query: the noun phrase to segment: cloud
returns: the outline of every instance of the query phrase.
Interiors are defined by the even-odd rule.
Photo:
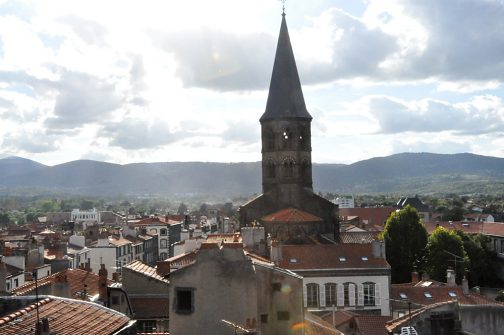
[[[74,15],[63,16],[59,18],[55,21],[69,25],[78,37],[86,43],[92,45],[94,45],[102,47],[107,45],[105,38],[107,33],[107,29],[101,24],[95,21],[84,18]]]
[[[40,132],[23,132],[21,133],[12,134],[8,134],[3,138],[2,145],[2,150],[6,151],[15,152],[35,153],[39,153],[50,152],[58,149],[59,147],[57,139],[53,136],[49,136]]]
[[[80,128],[83,124],[103,121],[113,111],[122,106],[122,98],[117,92],[114,84],[85,73],[75,72],[64,70],[60,80],[54,85],[59,92],[56,99],[54,109],[54,115],[46,120],[46,125],[50,128],[56,128],[71,129]]]
[[[108,139],[110,145],[123,148],[127,150],[148,149],[152,149],[175,142],[184,137],[184,133],[172,133],[168,124],[158,120],[148,122],[138,119],[129,118],[121,121],[107,124],[100,130],[98,135]]]
[[[447,102],[429,99],[407,102],[383,96],[375,96],[368,99],[368,110],[378,123],[380,133],[427,132],[451,131],[456,134],[493,133],[504,132],[504,108],[501,98],[487,95],[485,96],[477,96],[466,102],[451,104]]]
[[[260,139],[260,128],[257,122],[251,124],[250,122],[242,121],[238,121],[236,122],[230,122],[227,129],[221,134],[222,140],[228,144],[235,143],[249,145],[258,142]]]
[[[174,55],[178,66],[176,72],[186,87],[198,87],[222,91],[245,90],[263,89],[267,87],[274,55],[274,38],[270,35],[258,33],[254,34],[237,35],[208,28],[198,30],[174,33],[170,33],[161,37],[164,50]]]

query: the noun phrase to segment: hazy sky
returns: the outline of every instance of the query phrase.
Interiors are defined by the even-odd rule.
[[[260,160],[259,118],[264,111],[281,17],[281,2],[277,0],[107,1],[0,1],[0,157],[17,155],[51,165],[78,159],[91,159],[119,163],[165,161],[211,161],[228,162]],[[504,109],[502,85],[504,78],[504,2],[500,0],[331,0],[290,0],[286,2],[287,22],[308,109],[314,118],[312,125],[313,161],[321,163],[349,163],[368,158],[402,152],[473,153],[504,157]]]

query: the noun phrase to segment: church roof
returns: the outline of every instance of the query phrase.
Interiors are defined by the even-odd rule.
[[[323,221],[320,217],[314,215],[295,208],[287,208],[274,213],[263,217],[261,220],[267,222],[306,222]]]
[[[295,60],[285,18],[283,14],[281,26],[270,85],[266,109],[260,120],[261,122],[266,120],[286,118],[299,118],[312,119],[306,108]]]

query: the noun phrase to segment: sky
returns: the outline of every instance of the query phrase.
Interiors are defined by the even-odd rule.
[[[139,162],[194,161],[232,162],[261,160],[260,128],[259,119],[265,108],[282,11],[282,2],[278,0],[108,1],[74,1],[70,0],[18,1],[0,0],[0,157],[21,156],[50,166],[83,158],[122,164]],[[404,152],[460,153],[465,152],[504,158],[504,109],[502,85],[504,78],[504,0],[499,0],[309,0],[289,0],[285,3],[287,23],[308,110],[312,116],[312,158],[315,163],[351,163],[361,160]]]

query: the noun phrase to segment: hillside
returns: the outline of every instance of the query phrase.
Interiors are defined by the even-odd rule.
[[[53,166],[46,166],[30,160],[16,157],[0,159],[0,193],[5,194],[22,193],[26,194],[57,193],[103,196],[126,195],[149,196],[193,196],[206,195],[225,196],[248,195],[261,192],[261,166],[259,162],[247,163],[214,163],[192,162],[140,163],[122,165],[86,160],[80,160]],[[314,164],[313,168],[314,190],[323,192],[344,193],[399,193],[403,194],[484,193],[492,194],[501,193],[504,186],[504,159],[470,154],[459,154],[447,155],[424,153],[406,153],[384,157],[374,158],[348,165],[336,164]]]

